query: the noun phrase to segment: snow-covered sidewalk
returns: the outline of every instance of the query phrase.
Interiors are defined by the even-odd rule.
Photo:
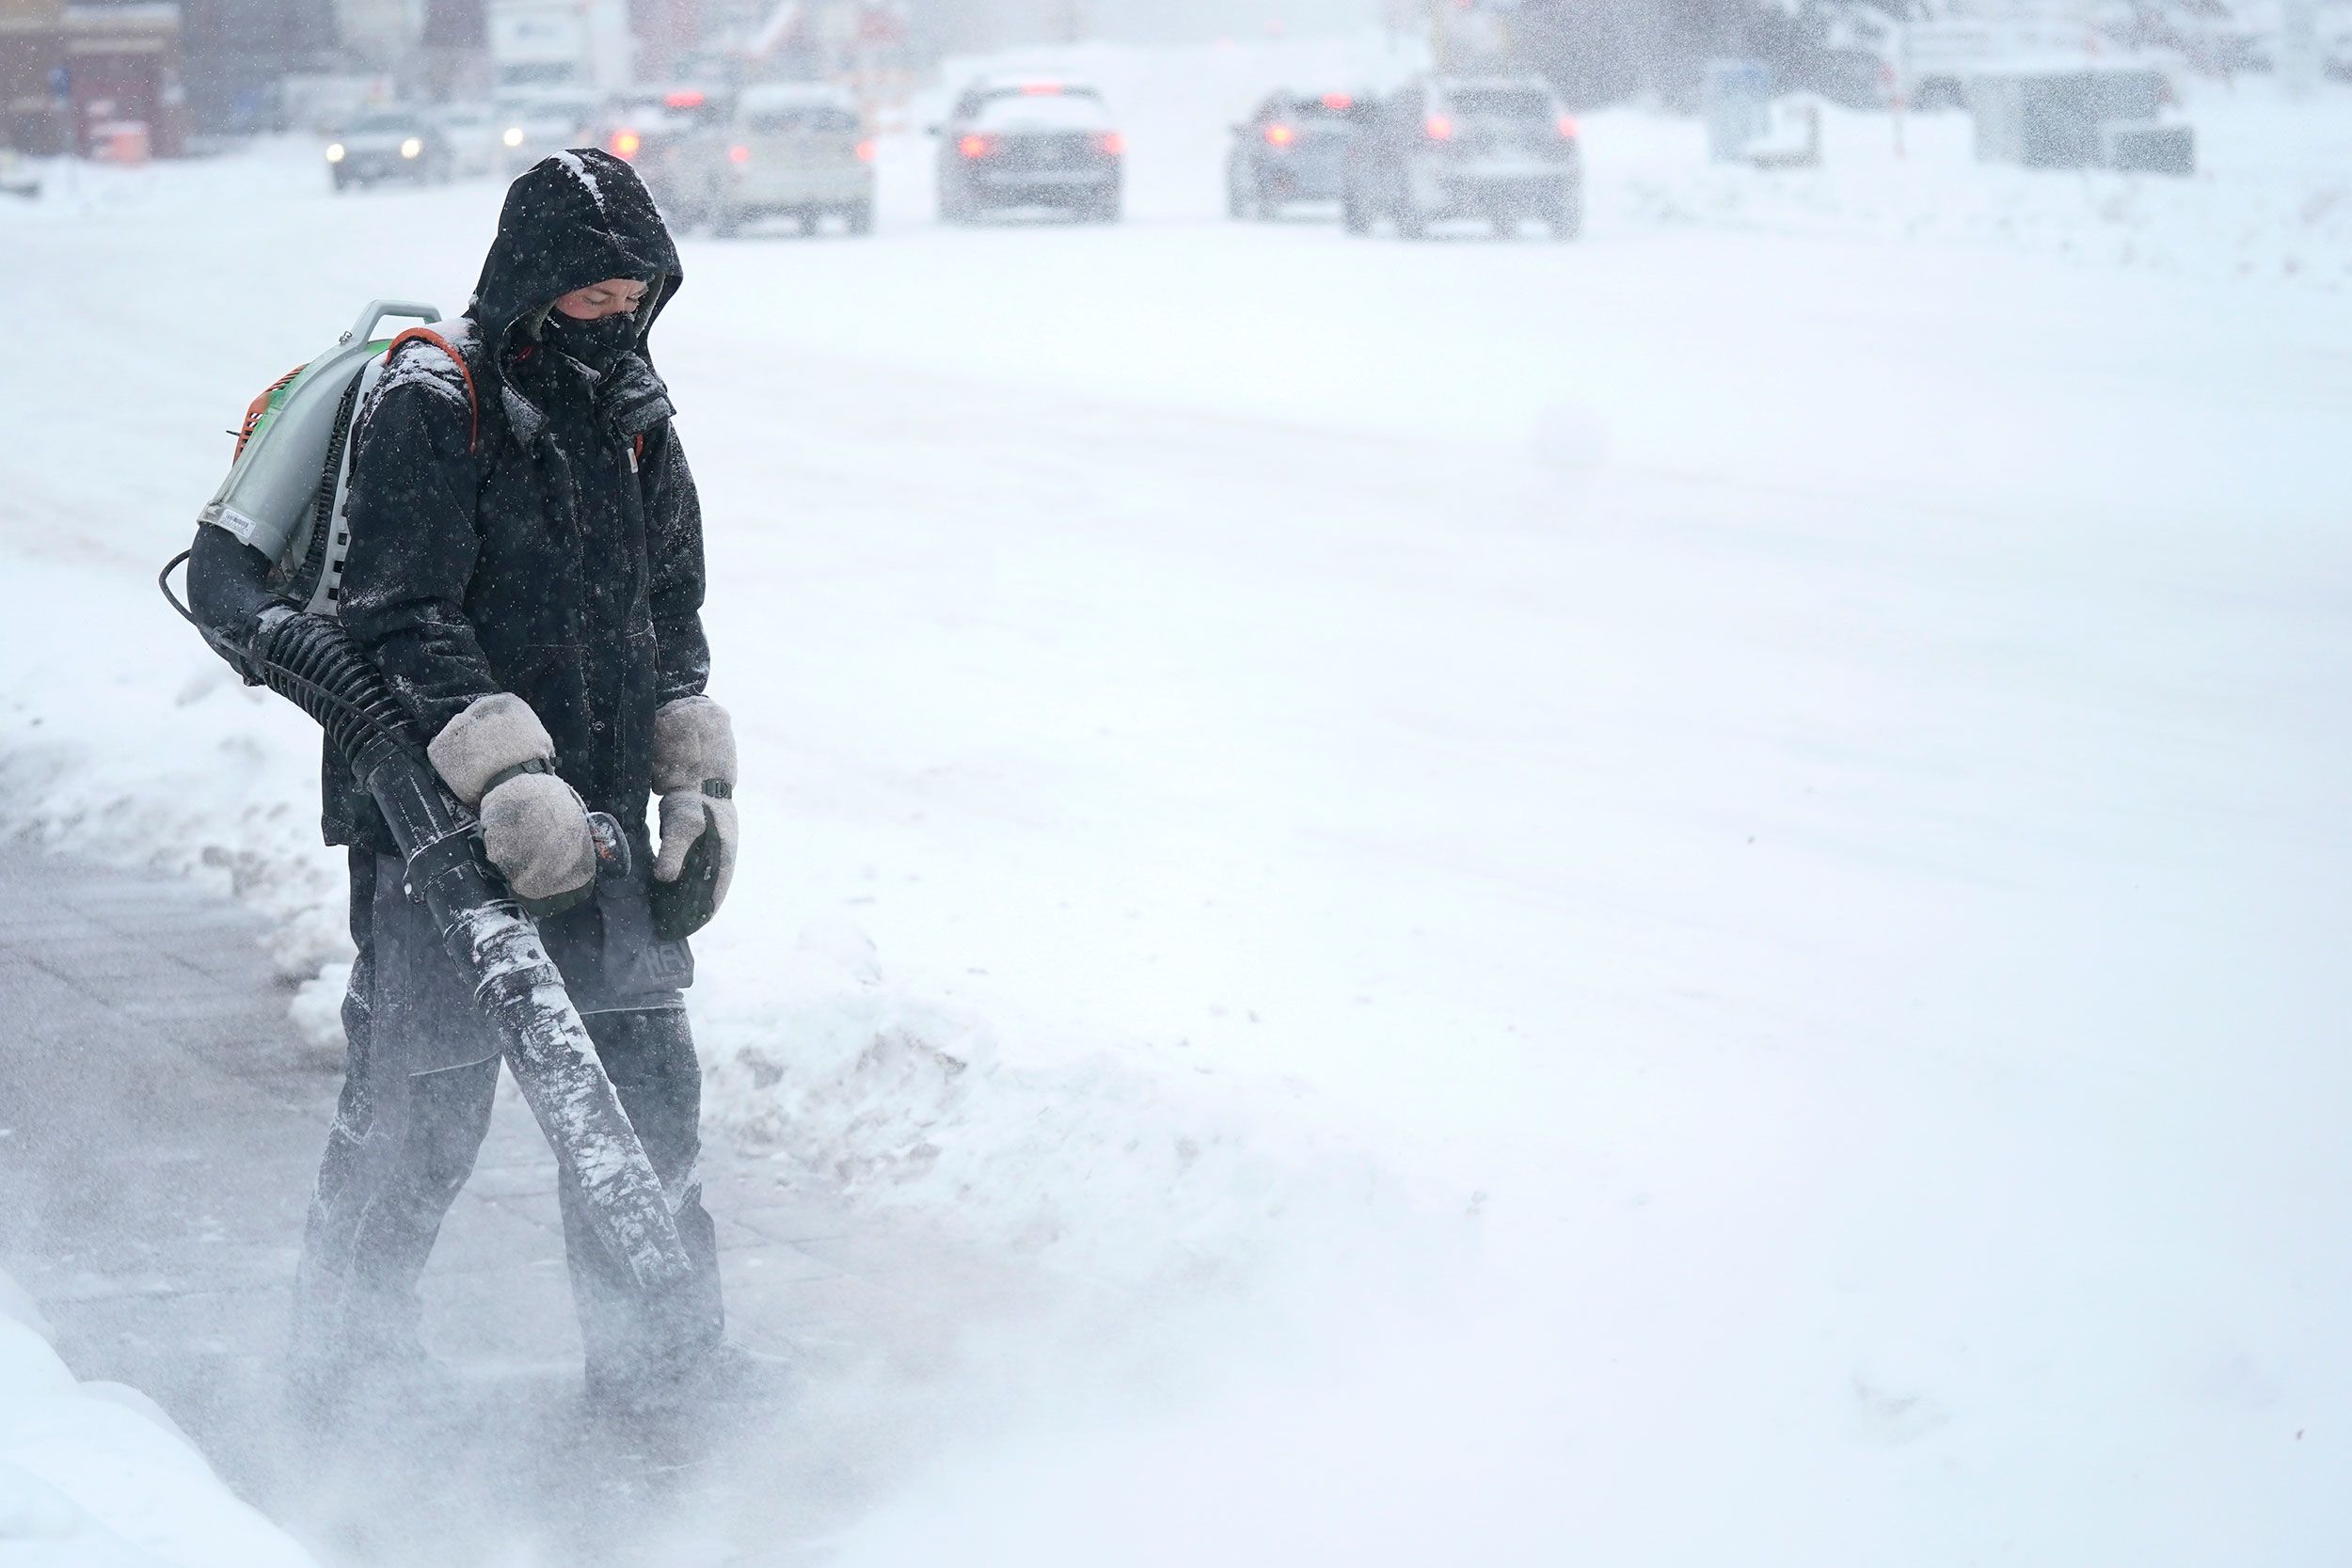
[[[217,1481],[197,1444],[232,1484],[332,1562],[394,1567],[495,1560],[497,1542],[521,1552],[668,1549],[682,1538],[775,1548],[838,1524],[895,1471],[865,1449],[917,1450],[936,1423],[896,1393],[953,1353],[958,1337],[1025,1307],[1035,1282],[914,1230],[852,1223],[820,1190],[783,1185],[713,1138],[703,1159],[736,1336],[803,1361],[822,1437],[761,1432],[703,1451],[691,1496],[654,1484],[624,1439],[601,1444],[580,1408],[577,1332],[564,1270],[551,1157],[517,1098],[503,1097],[473,1179],[449,1219],[426,1278],[426,1338],[465,1381],[463,1408],[314,1441],[285,1406],[284,1332],[302,1214],[338,1079],[287,1026],[251,915],[171,879],[42,857],[0,846],[0,1013],[9,1021],[0,1069],[0,1563],[8,1568],[275,1568],[309,1560]],[[76,1384],[64,1358],[85,1372],[114,1381]]]

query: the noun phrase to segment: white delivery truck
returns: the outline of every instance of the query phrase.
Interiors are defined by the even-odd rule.
[[[490,0],[488,14],[489,41],[497,96],[511,102],[537,95],[613,94],[625,88],[632,77],[631,42],[624,0]]]

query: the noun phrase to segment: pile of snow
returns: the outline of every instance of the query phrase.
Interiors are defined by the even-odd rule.
[[[1972,119],[1963,112],[1894,118],[1823,106],[1821,166],[1767,171],[1705,163],[1703,126],[1629,108],[1593,115],[1585,124],[1598,231],[1689,227],[2033,253],[2134,271],[2198,278],[2279,280],[2332,291],[2352,290],[2352,87],[2329,84],[2308,102],[2285,98],[2272,83],[2249,83],[2233,91],[2189,79],[2183,112],[2198,135],[2199,172],[2193,177],[2032,170],[1975,161]]]
[[[27,1295],[0,1273],[0,1560],[14,1568],[312,1568],[310,1555],[229,1492],[185,1435],[151,1401],[125,1385],[78,1382],[55,1354],[50,1331]]]

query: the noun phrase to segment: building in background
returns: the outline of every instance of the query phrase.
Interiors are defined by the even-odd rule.
[[[339,43],[334,0],[180,0],[182,50],[188,129],[207,136],[244,135],[283,127],[280,84],[291,75],[332,67]]]
[[[133,146],[133,138],[109,127],[142,127],[135,144],[166,157],[182,151],[188,119],[183,78],[182,7],[170,3],[66,4],[56,0],[0,0],[0,139],[24,151],[47,156],[95,145]]]
[[[417,21],[410,0],[331,0],[342,70],[349,72],[396,76],[414,69],[418,37]]]
[[[425,0],[420,33],[420,48],[425,94],[438,101],[478,101],[490,97],[495,74],[489,51],[488,0]]]

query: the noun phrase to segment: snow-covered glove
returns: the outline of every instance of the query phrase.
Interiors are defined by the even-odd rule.
[[[672,701],[656,711],[654,737],[654,786],[660,793],[660,843],[653,872],[652,904],[656,935],[670,941],[683,940],[707,925],[723,903],[731,881],[738,842],[738,814],[733,793],[737,781],[737,749],[727,710],[709,698],[699,696]]]
[[[664,383],[642,355],[632,352],[619,355],[604,372],[596,390],[596,403],[612,431],[623,439],[633,439],[675,415]]]
[[[510,693],[495,693],[477,700],[444,726],[427,748],[431,763],[459,800],[481,817],[485,851],[521,905],[534,916],[545,917],[578,904],[593,892],[596,872],[596,847],[585,806],[579,795],[552,770],[556,749],[541,721],[526,703]]]

